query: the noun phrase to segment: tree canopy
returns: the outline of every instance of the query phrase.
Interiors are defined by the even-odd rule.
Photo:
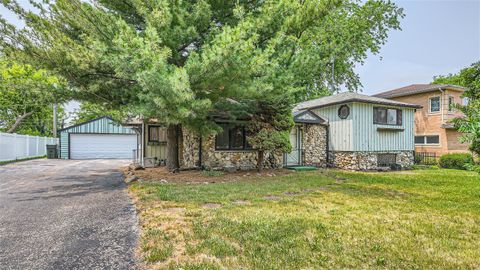
[[[38,70],[29,65],[22,65],[14,62],[2,60],[0,63],[0,130],[10,133],[14,132],[33,135],[52,135],[53,121],[53,105],[55,102],[62,103],[67,97],[66,93],[60,80],[55,76],[50,75],[46,70]],[[64,114],[61,108],[59,113]]]
[[[74,111],[74,117],[71,124],[79,124],[94,119],[104,116],[110,117],[120,122],[127,116],[126,112],[120,110],[109,108],[105,105],[96,103],[84,102],[80,104],[79,109]]]
[[[163,0],[159,1],[128,0],[122,1],[97,0],[87,1],[74,0],[32,1],[38,12],[30,12],[13,0],[0,0],[4,5],[27,23],[25,29],[18,29],[2,18],[0,47],[7,55],[56,72],[68,80],[76,92],[77,99],[98,103],[108,103],[114,106],[126,106],[147,118],[152,117],[160,119],[169,126],[173,138],[178,125],[183,125],[201,134],[207,134],[219,130],[212,115],[222,113],[233,119],[259,111],[260,107],[250,107],[265,103],[262,99],[270,99],[272,93],[291,98],[292,104],[281,103],[280,111],[290,110],[294,103],[330,93],[329,87],[343,85],[353,92],[361,86],[358,76],[354,71],[354,66],[364,61],[369,50],[375,54],[386,41],[389,29],[399,29],[399,21],[404,11],[390,1],[374,0],[363,2],[352,0],[260,0],[220,1],[216,0],[180,1]],[[174,151],[175,146],[167,151]]]

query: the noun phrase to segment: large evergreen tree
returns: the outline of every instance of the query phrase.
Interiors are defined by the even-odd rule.
[[[354,65],[365,60],[367,51],[378,53],[380,46],[386,41],[388,29],[399,29],[399,18],[403,16],[402,10],[389,1],[371,0],[364,2],[352,0],[247,0],[231,1],[209,0],[161,0],[157,1],[131,0],[118,1],[100,0],[83,1],[77,0],[31,1],[39,12],[30,12],[13,0],[0,0],[3,4],[27,23],[25,29],[18,29],[2,19],[0,47],[7,55],[54,71],[66,78],[77,91],[75,98],[100,103],[108,103],[119,108],[126,107],[148,118],[153,117],[160,119],[168,125],[167,161],[170,168],[178,167],[176,137],[179,126],[184,125],[203,135],[219,129],[210,116],[215,111],[227,112],[232,119],[238,117],[237,112],[245,113],[258,112],[262,107],[250,106],[269,103],[261,100],[275,93],[293,97],[295,102],[329,93],[327,86],[344,84],[351,90],[357,90],[360,85],[358,77],[353,70]],[[278,111],[288,111],[293,104],[279,103],[286,106]],[[284,129],[289,125],[278,125]]]

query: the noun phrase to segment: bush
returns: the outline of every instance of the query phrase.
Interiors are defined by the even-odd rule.
[[[470,164],[465,164],[464,167],[465,170],[471,171],[475,172],[480,173],[480,165]]]
[[[465,166],[468,164],[474,164],[474,161],[472,155],[467,153],[457,153],[455,154],[447,154],[440,157],[439,164],[442,168],[455,169],[466,170]]]

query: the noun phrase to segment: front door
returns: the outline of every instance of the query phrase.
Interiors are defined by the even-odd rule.
[[[301,135],[301,131],[298,126],[295,126],[290,133],[290,142],[292,147],[292,151],[291,152],[286,154],[285,157],[285,161],[287,166],[290,166],[301,165]]]

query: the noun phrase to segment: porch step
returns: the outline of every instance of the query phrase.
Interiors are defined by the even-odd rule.
[[[286,169],[298,171],[310,171],[317,170],[317,167],[313,166],[289,166],[285,167]]]

